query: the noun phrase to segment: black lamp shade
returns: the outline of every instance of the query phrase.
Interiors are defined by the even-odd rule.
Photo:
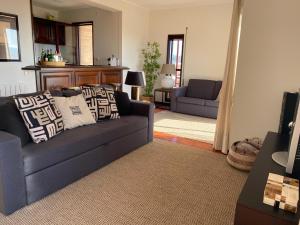
[[[125,82],[126,85],[136,86],[140,87],[144,86],[144,77],[142,72],[138,72],[128,71],[127,76]]]

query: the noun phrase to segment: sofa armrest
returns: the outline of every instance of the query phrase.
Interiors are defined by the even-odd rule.
[[[131,114],[144,116],[148,117],[148,142],[149,142],[153,141],[153,137],[154,121],[154,113],[155,105],[152,103],[148,103],[135,101],[131,101]]]
[[[21,142],[19,138],[11,134],[1,131],[0,132],[0,211],[6,215],[10,214],[26,205],[26,196],[25,179],[23,162],[23,158],[21,154]]]
[[[177,99],[178,97],[182,97],[186,96],[187,88],[185,85],[184,87],[176,88],[172,89],[171,94],[171,111],[177,111]]]

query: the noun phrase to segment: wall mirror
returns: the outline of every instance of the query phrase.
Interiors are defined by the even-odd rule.
[[[18,20],[18,16],[16,15],[9,14],[0,12],[0,61],[21,61],[20,48],[19,41]]]

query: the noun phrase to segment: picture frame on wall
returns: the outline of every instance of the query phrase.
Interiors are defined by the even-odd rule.
[[[18,16],[16,15],[0,12],[0,61],[3,62],[17,61],[21,61],[20,45],[19,36]]]

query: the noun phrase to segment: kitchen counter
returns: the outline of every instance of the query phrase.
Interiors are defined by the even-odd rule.
[[[36,72],[36,82],[37,90],[39,91],[70,87],[79,86],[87,84],[118,84],[122,91],[123,75],[123,70],[128,70],[128,67],[120,67],[103,65],[91,66],[67,65],[63,67],[35,66],[28,66],[21,69],[24,70],[31,70]]]
[[[90,68],[88,69],[95,68],[99,68],[111,70],[120,69],[124,70],[128,70],[130,68],[126,67],[118,66],[98,65],[76,65],[66,64],[65,66],[61,67],[42,66],[38,65],[34,66],[35,65],[23,67],[22,70],[34,70],[34,71],[46,69],[59,69],[76,68]]]

